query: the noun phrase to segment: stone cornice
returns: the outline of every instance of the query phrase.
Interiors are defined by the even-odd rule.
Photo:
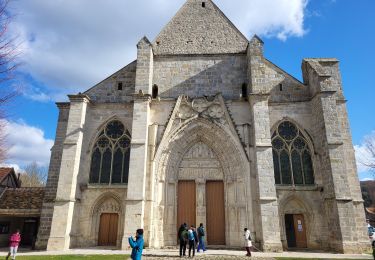
[[[68,95],[70,102],[83,102],[88,103],[90,102],[90,98],[87,95],[83,94],[79,94],[77,95]]]
[[[69,109],[70,107],[70,103],[68,102],[57,102],[55,103],[58,108],[61,109]]]

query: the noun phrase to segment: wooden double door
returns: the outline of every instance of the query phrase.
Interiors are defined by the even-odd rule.
[[[225,217],[224,194],[224,183],[221,181],[207,181],[205,190],[206,196],[206,224],[205,222],[207,241],[209,245],[225,245]],[[189,225],[199,226],[196,220],[196,185],[195,181],[179,181],[178,186],[178,206],[177,223],[179,227],[182,223],[186,223]]]
[[[118,226],[118,217],[119,217],[117,213],[102,213],[100,217],[100,222],[98,240],[98,245],[101,246],[116,246],[117,242]]]
[[[304,218],[305,217],[301,214],[286,214],[285,217],[285,228],[286,232],[287,242],[289,248],[307,248],[306,228]]]

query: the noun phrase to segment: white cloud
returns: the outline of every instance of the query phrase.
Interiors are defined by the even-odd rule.
[[[375,149],[375,132],[374,130],[371,134],[365,137],[363,142],[359,145],[354,146],[355,150],[355,154],[357,163],[358,172],[361,173],[365,173],[371,171],[372,169],[365,165],[374,164],[375,162],[375,158],[373,154],[371,153],[366,145],[367,142],[371,142],[373,143]]]
[[[47,139],[44,136],[44,132],[40,129],[36,127],[28,125],[23,122],[17,122],[2,120],[1,124],[4,124],[4,129],[6,140],[6,146],[8,147],[7,154],[7,158],[5,164],[12,165],[18,169],[22,169],[26,166],[34,162],[41,166],[46,166],[49,164],[50,154],[50,150],[53,144],[53,140]]]
[[[17,15],[12,27],[12,31],[21,37],[23,44],[24,71],[47,87],[46,92],[36,96],[32,93],[28,96],[33,99],[45,101],[47,96],[60,98],[61,94],[74,93],[87,89],[136,58],[136,44],[143,35],[147,35],[151,41],[163,27],[173,16],[185,0],[136,0],[95,0],[57,0],[53,1],[39,0],[21,0],[12,2],[12,9]],[[304,35],[304,14],[306,10],[307,0],[216,0],[218,5],[248,38],[255,33],[261,36],[276,37],[282,40],[294,36],[299,37]]]

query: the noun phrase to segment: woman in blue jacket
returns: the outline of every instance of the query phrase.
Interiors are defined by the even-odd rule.
[[[143,229],[138,229],[136,232],[136,240],[134,241],[133,237],[129,237],[129,243],[132,249],[131,258],[131,259],[136,260],[141,260],[144,243],[143,234]]]

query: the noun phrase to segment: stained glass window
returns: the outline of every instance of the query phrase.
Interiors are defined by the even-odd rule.
[[[113,120],[106,125],[98,137],[93,148],[93,152],[91,158],[90,178],[89,183],[111,184],[116,184],[127,183],[128,179],[130,152],[130,142],[131,138],[129,133],[121,122],[117,120]]]
[[[276,184],[291,185],[309,185],[314,184],[314,173],[310,150],[305,137],[297,127],[296,125],[288,121],[281,122],[272,136],[273,158],[274,166],[275,182]]]
[[[278,184],[282,183],[281,182],[281,178],[280,180],[281,175],[280,174],[279,161],[279,157],[278,153],[274,150],[273,151],[273,158],[274,166],[275,182]]]

